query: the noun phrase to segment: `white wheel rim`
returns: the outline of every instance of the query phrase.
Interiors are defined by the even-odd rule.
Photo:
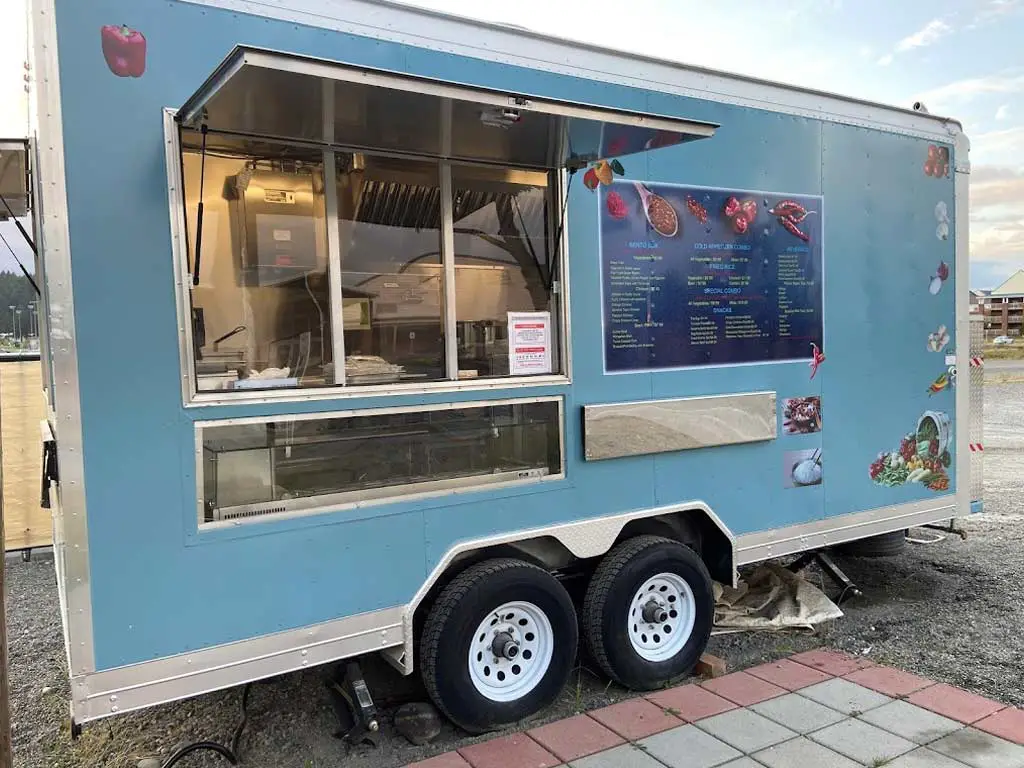
[[[680,652],[690,638],[695,624],[696,604],[692,590],[686,581],[676,573],[664,572],[647,579],[636,592],[629,606],[627,617],[629,638],[634,651],[646,661],[655,662],[666,661]]]
[[[476,629],[469,647],[468,664],[471,681],[478,692],[489,700],[500,702],[516,701],[526,695],[536,687],[548,671],[553,654],[553,631],[549,619],[541,609],[532,603],[515,601],[503,604],[487,615]]]

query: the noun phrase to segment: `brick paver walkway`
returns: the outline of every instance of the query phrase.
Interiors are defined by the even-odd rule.
[[[813,651],[707,681],[656,692],[521,733],[473,745],[413,765],[408,768],[859,768],[1024,768],[1024,712],[944,684],[833,651]]]

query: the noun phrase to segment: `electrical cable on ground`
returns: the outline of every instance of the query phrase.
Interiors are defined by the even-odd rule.
[[[210,751],[215,752],[225,758],[231,765],[236,766],[241,763],[238,756],[240,743],[247,721],[247,709],[252,683],[247,683],[243,690],[241,700],[241,718],[234,732],[230,747],[211,741],[200,741],[182,747],[173,754],[162,764],[161,768],[172,768],[182,759],[188,755],[198,751]]]

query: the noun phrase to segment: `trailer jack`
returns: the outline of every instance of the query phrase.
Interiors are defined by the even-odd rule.
[[[338,671],[335,676],[326,682],[334,710],[341,726],[335,737],[344,739],[353,745],[368,743],[376,747],[379,742],[379,725],[376,708],[358,663],[350,662],[345,665],[343,675]]]
[[[798,573],[815,561],[826,575],[843,588],[835,603],[840,606],[849,596],[859,597],[864,594],[851,579],[840,568],[828,552],[819,550],[804,553],[798,559],[788,566],[788,570]]]

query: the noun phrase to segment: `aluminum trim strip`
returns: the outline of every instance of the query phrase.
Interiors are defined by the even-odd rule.
[[[736,539],[736,567],[769,559],[835,545],[845,542],[948,519],[958,515],[954,495],[939,499],[881,508],[818,520],[785,528],[742,535]]]
[[[702,501],[694,500],[673,505],[634,511],[588,520],[581,520],[506,533],[464,541],[453,546],[442,557],[406,607],[403,615],[404,641],[403,655],[389,657],[389,661],[407,675],[414,671],[414,632],[413,621],[416,610],[432,587],[459,555],[485,548],[540,537],[554,537],[578,558],[596,557],[608,551],[625,525],[634,520],[685,511],[705,513],[735,547],[735,538],[730,530],[710,507]]]
[[[357,655],[385,649],[402,643],[402,607],[393,607],[317,625],[210,648],[195,652],[89,674],[73,680],[74,712],[76,722],[81,723],[193,696]]]
[[[53,0],[31,0],[29,21],[32,43],[34,86],[30,95],[39,149],[38,190],[42,197],[44,258],[50,309],[50,326],[54,369],[57,448],[61,478],[60,485],[59,523],[64,537],[64,576],[71,676],[90,672],[95,669],[90,586],[90,577],[83,448],[69,226],[55,4]]]
[[[332,150],[323,153],[327,239],[330,310],[331,315],[328,319],[332,335],[332,355],[335,387],[346,385],[346,348],[344,334],[344,301],[338,206],[336,155]]]
[[[954,148],[954,212],[955,242],[954,255],[955,280],[956,348],[957,355],[956,370],[955,411],[956,470],[955,487],[958,517],[970,514],[971,493],[971,465],[970,436],[972,379],[970,365],[970,322],[969,217],[970,143],[965,134],[959,133]]]

